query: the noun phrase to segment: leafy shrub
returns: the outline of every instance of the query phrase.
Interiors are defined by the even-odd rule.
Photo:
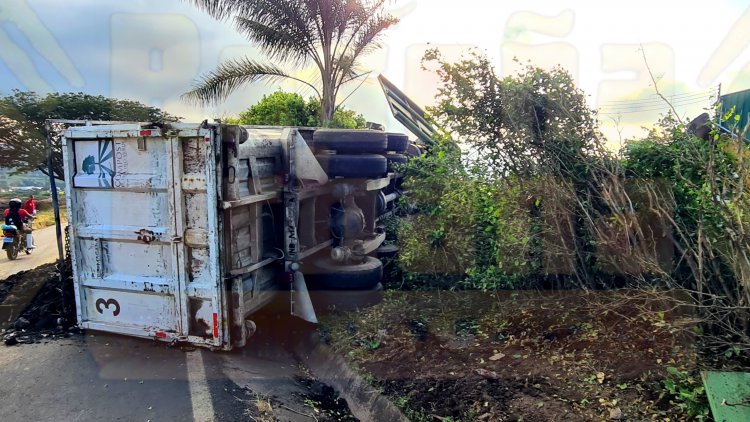
[[[256,104],[239,114],[237,118],[227,119],[228,123],[234,124],[251,125],[294,126],[304,126],[315,127],[322,126],[320,119],[320,100],[312,97],[306,101],[300,94],[285,92],[280,90],[265,96]],[[340,106],[334,111],[333,119],[326,125],[337,128],[363,128],[367,125],[364,116]]]
[[[709,415],[709,405],[705,390],[702,381],[698,378],[694,377],[686,371],[681,371],[674,367],[667,367],[669,377],[663,381],[665,391],[671,395],[675,404],[684,411],[685,414],[693,420],[706,420]]]

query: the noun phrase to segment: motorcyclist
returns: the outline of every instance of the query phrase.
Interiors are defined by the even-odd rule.
[[[35,215],[37,211],[36,207],[36,203],[34,195],[32,194],[23,205],[23,209],[27,211],[27,213],[32,214],[30,215]]]
[[[19,232],[26,234],[26,241],[28,250],[34,249],[33,241],[31,231],[31,226],[30,222],[27,227],[24,222],[28,219],[29,221],[35,217],[22,208],[23,203],[19,198],[14,198],[9,201],[9,208],[4,211],[5,221],[5,225],[15,225]]]

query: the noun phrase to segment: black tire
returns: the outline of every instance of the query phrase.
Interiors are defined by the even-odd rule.
[[[394,243],[389,245],[383,245],[374,251],[376,256],[383,262],[384,278],[382,283],[388,284],[397,284],[401,276],[401,272],[397,261],[399,248]]]
[[[18,255],[18,248],[16,248],[14,244],[7,249],[6,250],[6,254],[9,260],[13,260],[17,259]]]
[[[309,290],[364,290],[371,289],[381,281],[383,273],[383,265],[378,259],[371,257],[365,257],[364,263],[358,264],[340,264],[333,262],[329,257],[324,257],[312,263],[312,267],[309,273],[305,275]]]
[[[397,255],[399,250],[398,246],[394,244],[388,245],[383,245],[375,250],[375,255],[380,259],[394,259]]]
[[[316,157],[321,166],[330,178],[338,177],[351,178],[377,178],[385,176],[387,173],[388,164],[386,158],[380,155],[370,154],[353,155],[343,154],[318,154]]]
[[[335,311],[351,311],[365,308],[376,305],[382,301],[383,297],[383,286],[380,282],[373,287],[366,290],[362,290],[348,291],[344,290],[322,291],[313,291],[310,293],[316,312]]]
[[[381,190],[377,192],[376,197],[376,204],[377,216],[380,216],[384,214],[388,211],[387,206],[387,201],[385,195],[385,193]]]
[[[402,154],[388,154],[384,155],[387,161],[387,172],[395,172],[395,167],[408,163],[408,157]]]
[[[409,140],[407,135],[398,133],[387,133],[387,150],[399,153],[405,152],[409,144]]]
[[[411,143],[407,146],[406,153],[409,157],[419,157],[422,155],[422,151],[415,144]]]
[[[388,143],[388,137],[386,133],[380,131],[370,130],[330,129],[317,129],[313,135],[313,146],[318,149],[333,150],[344,153],[378,153],[386,151]]]

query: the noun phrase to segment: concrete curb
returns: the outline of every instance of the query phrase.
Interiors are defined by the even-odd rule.
[[[306,365],[317,379],[335,388],[347,402],[353,415],[361,421],[401,421],[405,422],[409,421],[395,405],[371,386],[359,375],[353,371],[342,357],[337,355],[327,346],[313,337],[306,347],[298,347],[295,352],[300,360]]]

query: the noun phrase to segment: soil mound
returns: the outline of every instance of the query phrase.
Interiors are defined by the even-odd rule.
[[[6,345],[28,344],[46,340],[68,337],[79,331],[75,326],[76,318],[72,275],[67,271],[61,279],[60,273],[55,264],[48,264],[37,268],[16,274],[0,283],[0,314],[0,335]]]

